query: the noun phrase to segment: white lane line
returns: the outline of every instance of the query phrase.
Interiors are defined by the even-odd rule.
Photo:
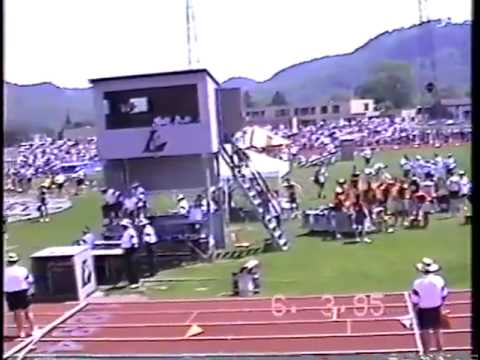
[[[423,344],[422,343],[418,326],[417,318],[408,292],[404,292],[405,301],[406,301],[409,312],[410,317],[411,316],[413,331],[414,331],[414,335],[417,347],[420,356],[423,356],[424,354]]]
[[[189,318],[188,317],[187,324],[191,324],[191,322],[197,314],[198,312],[196,311],[195,310]]]

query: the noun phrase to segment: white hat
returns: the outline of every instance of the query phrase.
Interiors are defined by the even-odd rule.
[[[440,265],[436,263],[433,259],[424,257],[420,263],[416,264],[416,268],[419,272],[426,273],[433,273],[437,272],[441,269]]]
[[[139,221],[139,225],[142,226],[149,224],[151,222],[147,219],[143,218]]]
[[[184,195],[182,194],[177,195],[177,199],[176,197],[177,201],[179,201],[185,199]]]
[[[9,252],[7,256],[7,262],[10,263],[15,263],[19,261],[19,258],[17,254],[12,252]]]
[[[123,219],[120,221],[120,225],[123,226],[131,227],[132,225],[132,223],[130,219]]]

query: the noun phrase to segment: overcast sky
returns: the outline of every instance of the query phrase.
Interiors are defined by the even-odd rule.
[[[29,84],[47,81],[66,87],[86,87],[90,78],[178,70],[187,68],[186,0],[4,0],[4,74],[7,81],[23,84]],[[410,26],[418,21],[417,0],[193,0],[198,40],[197,47],[201,67],[208,68],[220,82],[232,76],[246,76],[262,82],[281,69],[296,63],[327,55],[349,52],[383,31]],[[458,22],[471,19],[471,0],[430,0],[430,18],[450,18]]]

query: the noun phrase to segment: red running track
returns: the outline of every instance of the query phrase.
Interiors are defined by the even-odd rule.
[[[120,303],[90,303],[84,308],[43,336],[31,352],[34,356],[53,354],[76,355],[137,357],[157,354],[178,356],[207,355],[325,354],[382,353],[415,352],[419,350],[418,331],[406,328],[400,320],[412,314],[404,293],[369,296],[370,305],[364,305],[365,297],[350,295],[298,297],[290,297],[279,302],[285,307],[272,307],[272,299],[261,298],[124,302]],[[470,350],[471,318],[471,291],[465,290],[452,292],[446,305],[451,317],[452,329],[444,331],[445,350]],[[37,308],[37,318],[44,325],[61,316],[58,305],[54,305],[55,309]],[[193,323],[203,328],[203,333],[189,338],[185,337],[187,331]]]

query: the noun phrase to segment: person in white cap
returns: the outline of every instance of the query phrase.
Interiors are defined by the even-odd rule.
[[[188,202],[183,194],[179,194],[177,197],[177,212],[178,214],[187,216],[189,212],[190,207]]]
[[[149,276],[154,276],[156,272],[155,251],[155,245],[158,240],[154,227],[150,223],[149,219],[141,219],[139,224],[142,228],[142,239],[146,249],[147,259],[149,270]]]
[[[127,279],[132,289],[139,287],[139,281],[135,261],[135,255],[139,245],[139,241],[137,233],[133,227],[130,219],[123,219],[120,223],[123,229],[123,234],[122,234],[120,247],[124,250],[124,254],[125,268]]]
[[[431,335],[430,331],[433,331],[437,350],[442,351],[441,327],[442,307],[448,294],[448,290],[444,278],[437,273],[442,269],[435,261],[429,258],[423,258],[421,262],[416,265],[416,269],[423,275],[414,281],[410,295],[411,301],[414,306],[415,313],[418,323],[422,343],[425,355],[429,353],[431,341]]]
[[[19,337],[23,339],[26,335],[31,336],[35,330],[34,317],[31,308],[31,295],[30,293],[33,288],[33,278],[29,272],[25,267],[18,265],[19,258],[17,254],[13,253],[8,253],[7,258],[7,266],[4,270],[4,291],[9,310],[14,313],[14,318]],[[24,330],[24,322],[26,321],[28,325],[28,329],[27,334]]]
[[[90,249],[93,249],[95,245],[95,243],[96,237],[88,226],[85,226],[84,230],[83,231],[83,235],[81,239],[81,244],[84,245],[89,246]]]

